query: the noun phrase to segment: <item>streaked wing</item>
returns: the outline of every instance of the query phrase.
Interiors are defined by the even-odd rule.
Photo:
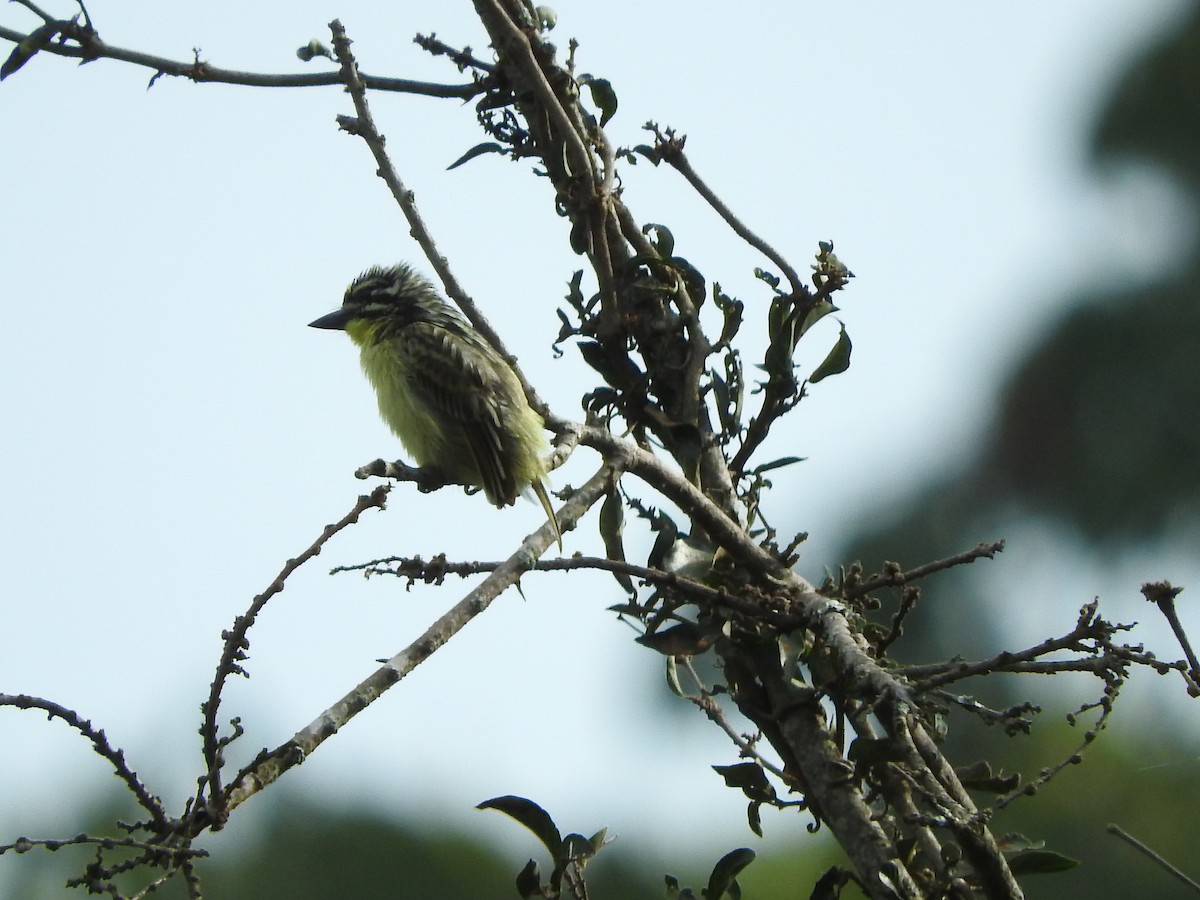
[[[401,330],[397,336],[407,363],[407,378],[420,398],[443,414],[441,418],[457,423],[478,470],[485,494],[494,505],[501,506],[514,503],[517,492],[513,474],[505,463],[505,449],[502,442],[501,405],[497,399],[498,383],[486,350],[475,346],[470,339],[453,329],[429,322],[414,322]]]

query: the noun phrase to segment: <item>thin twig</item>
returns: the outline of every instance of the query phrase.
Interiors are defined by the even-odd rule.
[[[903,585],[936,572],[957,566],[971,563],[980,558],[993,559],[996,554],[1002,552],[1005,546],[1004,539],[988,543],[981,543],[973,549],[902,572],[898,568],[854,585],[846,589],[842,594],[848,599],[855,598],[884,587]]]
[[[904,591],[899,605],[892,619],[889,631],[873,645],[873,656],[883,659],[888,649],[903,633],[903,628],[905,620],[915,607],[919,593],[919,588],[909,588]]]
[[[1183,591],[1183,587],[1177,587],[1168,582],[1143,583],[1141,590],[1147,600],[1154,603],[1167,620],[1183,650],[1190,666],[1187,675],[1189,679],[1189,694],[1194,697],[1200,695],[1196,682],[1200,680],[1200,664],[1184,629],[1176,608],[1175,599]]]
[[[768,624],[783,632],[803,627],[805,620],[800,616],[782,611],[768,602],[779,598],[763,598],[755,599],[708,586],[679,574],[600,557],[573,556],[568,558],[540,559],[530,567],[530,571],[545,572],[567,572],[587,569],[627,575],[660,587],[674,590],[696,602],[731,611]],[[426,561],[419,557],[388,557],[357,564],[335,567],[330,573],[360,572],[366,575],[388,575],[440,585],[447,575],[466,577],[499,569],[505,563],[493,561],[450,562],[440,555]]]
[[[79,834],[70,838],[60,839],[33,839],[22,837],[9,844],[0,844],[0,855],[12,850],[24,852],[35,847],[44,847],[53,852],[66,846],[87,845],[91,844],[98,845],[105,849],[117,847],[137,849],[153,855],[162,855],[165,849],[159,844],[139,840],[128,837],[97,837],[85,834]],[[184,857],[193,858],[209,857],[208,849],[190,848],[173,848],[167,852]]]
[[[337,522],[325,527],[318,538],[298,556],[288,560],[279,573],[263,592],[256,596],[245,613],[236,619],[232,628],[223,633],[224,646],[208,698],[202,706],[203,722],[200,730],[203,740],[203,755],[206,763],[208,796],[211,802],[216,802],[221,794],[222,740],[219,736],[218,712],[225,683],[232,674],[246,674],[240,663],[245,659],[248,646],[247,634],[262,609],[271,598],[283,590],[290,575],[306,562],[318,555],[325,544],[340,531],[357,522],[362,513],[369,509],[384,507],[390,485],[379,485],[370,494],[359,496],[353,508]],[[208,810],[209,815],[219,822],[222,817],[222,810]]]
[[[1124,682],[1122,677],[1109,673],[1105,677],[1105,686],[1101,698],[1094,702],[1084,704],[1076,711],[1067,715],[1067,722],[1073,726],[1077,724],[1079,715],[1094,709],[1100,710],[1095,723],[1085,731],[1081,740],[1073,752],[1052,766],[1043,767],[1036,778],[1023,785],[1019,785],[993,802],[991,808],[996,811],[1003,810],[1021,798],[1034,795],[1040,788],[1067,768],[1081,763],[1083,753],[1094,744],[1096,737],[1106,726]]]
[[[445,43],[437,38],[435,34],[425,35],[419,34],[414,37],[414,42],[433,56],[445,55],[457,66],[460,72],[468,68],[476,69],[486,73],[494,72],[495,66],[479,59],[472,55],[469,47],[460,50]]]
[[[60,719],[86,737],[91,743],[95,752],[109,762],[115,773],[126,785],[141,807],[150,814],[153,828],[161,827],[167,822],[168,816],[158,797],[150,793],[126,762],[122,750],[112,746],[103,730],[94,728],[89,720],[84,719],[76,712],[52,701],[29,695],[0,694],[0,706],[9,706],[21,709],[40,709],[50,717]]]
[[[61,34],[76,44],[52,43],[42,48],[39,52],[89,61],[100,58],[112,59],[151,69],[156,73],[152,81],[163,75],[185,77],[195,82],[218,83],[260,87],[289,88],[342,85],[343,81],[339,72],[299,73],[256,73],[222,68],[197,60],[184,62],[111,45],[102,40],[92,29],[64,20]],[[445,85],[398,78],[389,78],[360,74],[363,85],[372,90],[405,93],[435,97],[467,99],[486,92],[491,85],[485,80],[459,85]],[[0,25],[0,38],[18,44],[29,35]]]
[[[1168,873],[1192,889],[1195,893],[1200,894],[1200,884],[1188,876],[1156,852],[1117,825],[1110,823],[1106,828],[1107,832],[1123,840],[1140,852]]]
[[[699,599],[719,604],[731,596],[727,593],[674,573],[602,557],[589,557],[576,555],[568,558],[540,559],[531,567],[531,571],[548,572],[566,572],[584,569],[603,571],[630,576],[657,585],[676,588]],[[369,575],[387,574],[439,584],[446,574],[464,577],[494,571],[505,563],[498,561],[473,561],[451,562],[440,556],[425,562],[419,557],[389,557],[362,563],[335,567],[330,573],[359,572]]]
[[[765,770],[773,774],[791,788],[803,792],[806,788],[797,778],[766,758],[734,728],[712,694],[706,691],[698,696],[690,696],[686,698],[703,711],[707,718],[721,728],[739,749],[740,754],[745,758],[752,759]]]
[[[1119,649],[1109,643],[1109,638],[1116,627],[1095,615],[1098,604],[1092,602],[1083,607],[1075,628],[1066,635],[1049,639],[1019,652],[1003,652],[988,659],[970,663],[958,660],[933,665],[901,667],[894,671],[914,682],[912,689],[919,694],[950,683],[996,671],[1049,673],[1063,671],[1091,671],[1099,674],[1112,667],[1103,651],[1111,652]],[[1039,661],[1040,657],[1062,650],[1078,650],[1085,641],[1098,642],[1095,648],[1082,647],[1092,658],[1083,660]],[[1176,667],[1169,664],[1158,663],[1165,671]],[[1120,653],[1120,661],[1124,662],[1128,654]]]
[[[799,298],[808,296],[809,292],[796,271],[777,251],[747,227],[709,187],[692,167],[683,150],[684,140],[669,133],[664,136],[654,126],[653,131],[656,138],[656,148],[662,159],[678,171],[735,232],[741,238],[768,258],[787,278],[793,297]]]

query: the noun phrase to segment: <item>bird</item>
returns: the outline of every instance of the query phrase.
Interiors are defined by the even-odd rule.
[[[376,392],[380,414],[419,467],[435,471],[449,481],[477,487],[498,509],[512,504],[526,488],[531,488],[551,521],[561,550],[561,533],[546,487],[545,453],[548,449],[543,418],[530,406],[514,368],[467,320],[442,299],[434,285],[407,263],[367,269],[350,283],[340,307],[308,324],[314,328],[344,330],[360,350],[362,369]]]

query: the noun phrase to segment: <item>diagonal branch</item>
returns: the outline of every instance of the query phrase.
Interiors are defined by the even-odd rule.
[[[787,278],[793,296],[799,298],[808,296],[809,292],[792,266],[784,259],[782,255],[746,226],[712,190],[693,168],[683,149],[684,141],[669,132],[665,136],[653,127],[656,139],[656,149],[664,162],[675,168],[732,229],[744,241],[767,257]]]
[[[421,635],[280,747],[264,753],[238,775],[223,796],[222,812],[226,815],[302,761],[326,740],[434,653],[533,567],[539,557],[554,540],[553,528],[547,523],[534,533],[482,583],[468,593]],[[585,513],[608,492],[617,472],[610,466],[604,464],[556,513],[562,530],[571,529]],[[200,827],[209,823],[200,821]]]

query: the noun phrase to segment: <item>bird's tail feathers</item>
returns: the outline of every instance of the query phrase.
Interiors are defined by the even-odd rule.
[[[540,478],[532,482],[530,486],[546,513],[554,529],[560,553],[563,551],[562,535],[551,500],[544,481]]]

